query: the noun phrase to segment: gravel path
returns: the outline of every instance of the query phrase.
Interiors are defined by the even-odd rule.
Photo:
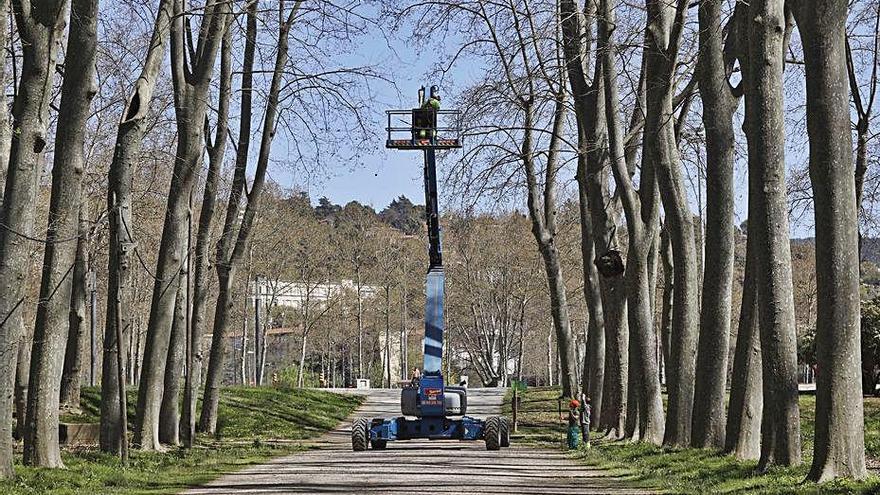
[[[463,494],[643,494],[648,492],[630,487],[622,480],[603,471],[578,464],[559,451],[515,446],[494,452],[485,451],[484,442],[434,441],[412,441],[390,442],[384,451],[352,452],[350,445],[350,423],[346,422],[316,441],[314,449],[277,459],[224,476],[205,486],[189,490],[186,494],[283,494],[306,493],[358,494],[363,493],[412,494],[446,493]],[[355,412],[354,417],[389,417],[399,414],[399,390],[376,390],[367,391],[367,401]],[[499,413],[504,392],[498,389],[470,389],[468,395],[468,414],[479,417]]]

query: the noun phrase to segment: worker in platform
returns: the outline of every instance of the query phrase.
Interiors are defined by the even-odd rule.
[[[431,88],[431,93],[428,99],[423,104],[421,108],[424,110],[432,110],[435,112],[440,109],[441,98],[435,86]],[[419,137],[423,139],[431,137],[436,137],[437,133],[436,128],[432,129],[419,129]],[[436,127],[436,116],[432,117],[433,127]]]

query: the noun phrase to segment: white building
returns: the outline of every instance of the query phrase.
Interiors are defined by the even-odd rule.
[[[250,284],[249,298],[252,302],[255,296],[260,298],[261,303],[300,309],[308,298],[311,304],[324,302],[344,292],[349,292],[354,296],[357,292],[357,287],[354,281],[344,279],[340,281],[307,283],[265,279],[260,278]],[[373,298],[378,290],[375,286],[362,285],[360,289],[363,300]]]

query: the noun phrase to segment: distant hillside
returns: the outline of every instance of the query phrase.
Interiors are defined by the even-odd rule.
[[[878,265],[880,265],[880,238],[862,238],[861,261],[869,261]],[[793,238],[791,241],[793,245],[808,245],[813,246],[815,243],[815,238],[811,237],[807,238]]]

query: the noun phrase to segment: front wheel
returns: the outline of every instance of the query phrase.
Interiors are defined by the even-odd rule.
[[[487,451],[496,451],[500,449],[501,445],[501,418],[497,416],[490,416],[485,420],[484,427],[484,437]]]
[[[500,417],[500,446],[505,448],[510,446],[510,423],[508,419],[504,417]]]
[[[370,423],[368,419],[364,418],[358,418],[353,423],[351,433],[352,447],[353,451],[358,452],[367,450],[369,437]]]

